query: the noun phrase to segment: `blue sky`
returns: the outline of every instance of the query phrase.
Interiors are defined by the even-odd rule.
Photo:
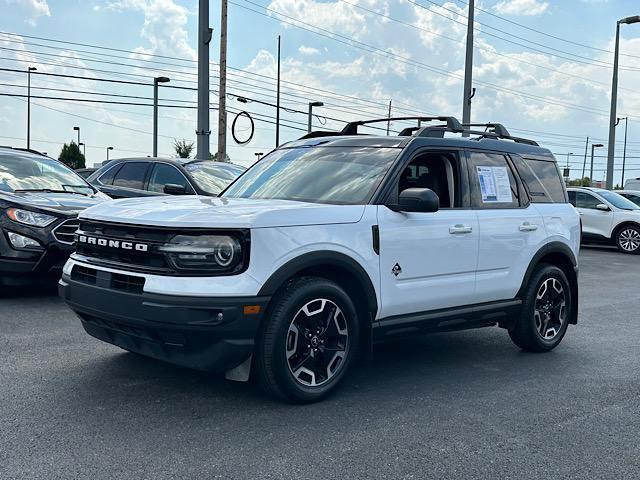
[[[417,113],[460,115],[466,10],[465,0],[337,0],[231,0],[229,7],[229,64],[232,68],[228,92],[267,103],[275,102],[275,50],[277,34],[282,37],[283,104],[286,108],[281,138],[286,142],[304,133],[306,116],[291,110],[305,111],[307,100],[324,100],[326,107],[317,109],[316,127],[339,129],[345,120],[384,116],[390,99],[394,115]],[[474,85],[477,89],[472,112],[473,121],[499,121],[519,135],[535,138],[555,152],[563,165],[571,152],[572,176],[580,176],[586,135],[606,143],[613,40],[616,19],[640,13],[637,0],[487,0],[477,4]],[[171,86],[194,87],[197,28],[197,0],[0,0],[0,64],[0,68],[24,68],[35,64],[37,71],[149,83],[156,74],[172,77]],[[32,146],[57,157],[61,144],[74,138],[73,126],[80,125],[90,164],[104,160],[107,145],[116,147],[111,156],[147,155],[151,147],[151,108],[147,106],[88,103],[38,99],[32,103]],[[629,115],[628,176],[640,176],[640,25],[626,25],[622,28],[619,116]],[[151,87],[55,77],[32,76],[33,95],[150,103]],[[160,154],[171,155],[173,139],[195,140],[195,110],[176,107],[190,105],[196,95],[188,90],[161,88],[161,99],[168,106],[160,110]],[[256,152],[265,152],[274,147],[274,108],[254,102],[242,105],[231,95],[227,103],[234,112],[244,108],[256,114],[256,136],[248,146],[237,146],[229,135],[229,152],[234,162],[250,165]],[[0,96],[0,144],[24,145],[26,118],[25,99]],[[0,71],[0,93],[24,94],[25,75]],[[210,2],[210,20],[215,34],[211,46],[211,61],[218,62],[219,1]],[[142,97],[138,99],[42,90],[52,88]],[[71,44],[54,43],[54,39],[126,50],[118,52]],[[212,151],[216,148],[217,111],[211,111]],[[596,180],[604,174],[604,157],[596,158]],[[617,141],[620,165],[624,130],[619,127]],[[246,133],[247,124],[240,120],[238,130]],[[391,126],[395,131],[407,125],[399,122]],[[217,89],[215,76],[211,88]]]

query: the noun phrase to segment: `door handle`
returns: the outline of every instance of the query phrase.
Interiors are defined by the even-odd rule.
[[[524,232],[535,231],[538,229],[538,226],[534,224],[532,224],[528,222],[524,222],[519,226],[519,230]]]
[[[452,234],[463,234],[472,233],[472,228],[473,227],[460,224],[456,224],[456,225],[450,227],[449,229],[449,233]]]

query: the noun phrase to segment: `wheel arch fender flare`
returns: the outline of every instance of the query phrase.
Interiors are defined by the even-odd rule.
[[[363,292],[369,312],[376,312],[378,308],[377,297],[373,282],[370,276],[358,261],[343,253],[328,250],[305,253],[288,261],[274,271],[260,289],[258,295],[273,296],[286,281],[303,271],[319,267],[334,267],[341,270],[345,270],[350,274],[358,281]]]
[[[562,256],[569,262],[562,266],[565,273],[570,284],[572,301],[571,317],[569,323],[576,324],[578,315],[578,262],[575,254],[567,244],[559,241],[553,241],[542,246],[533,257],[529,264],[526,271],[520,288],[516,297],[521,298],[523,293],[531,278],[537,266],[544,261],[545,258]],[[567,267],[569,263],[571,268]]]
[[[640,223],[637,222],[632,220],[623,220],[618,224],[614,226],[611,234],[611,238],[614,242],[616,241],[616,237],[621,230],[625,227],[628,226],[632,226],[636,228],[640,229]]]

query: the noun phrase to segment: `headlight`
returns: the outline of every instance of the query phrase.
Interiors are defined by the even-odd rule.
[[[37,248],[41,248],[40,244],[37,240],[12,232],[7,232],[11,245],[15,248],[22,249]]]
[[[7,210],[7,214],[10,219],[16,222],[27,225],[39,227],[46,227],[55,221],[57,217],[41,213],[21,209],[9,208]]]
[[[227,235],[177,235],[171,239],[170,243],[164,245],[158,248],[159,251],[167,254],[174,267],[180,270],[187,270],[196,272],[211,271],[220,271],[229,272],[237,270],[241,265],[243,257],[241,243],[237,238]]]

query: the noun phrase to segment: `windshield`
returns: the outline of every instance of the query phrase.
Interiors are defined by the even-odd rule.
[[[223,197],[242,198],[281,199],[319,203],[342,204],[364,204],[369,201],[375,190],[401,150],[396,148],[360,147],[303,147],[274,151],[253,166],[224,193]]]
[[[77,174],[58,161],[47,157],[40,157],[33,155],[0,153],[0,191],[8,192],[25,191],[48,191],[93,194],[94,190]]]
[[[236,179],[246,169],[236,165],[223,164],[219,162],[209,161],[187,163],[183,166],[189,173],[199,188],[212,195],[217,195]]]
[[[640,207],[634,203],[619,194],[609,191],[603,190],[596,192],[600,195],[606,200],[616,207],[621,209],[628,210],[640,210]]]

